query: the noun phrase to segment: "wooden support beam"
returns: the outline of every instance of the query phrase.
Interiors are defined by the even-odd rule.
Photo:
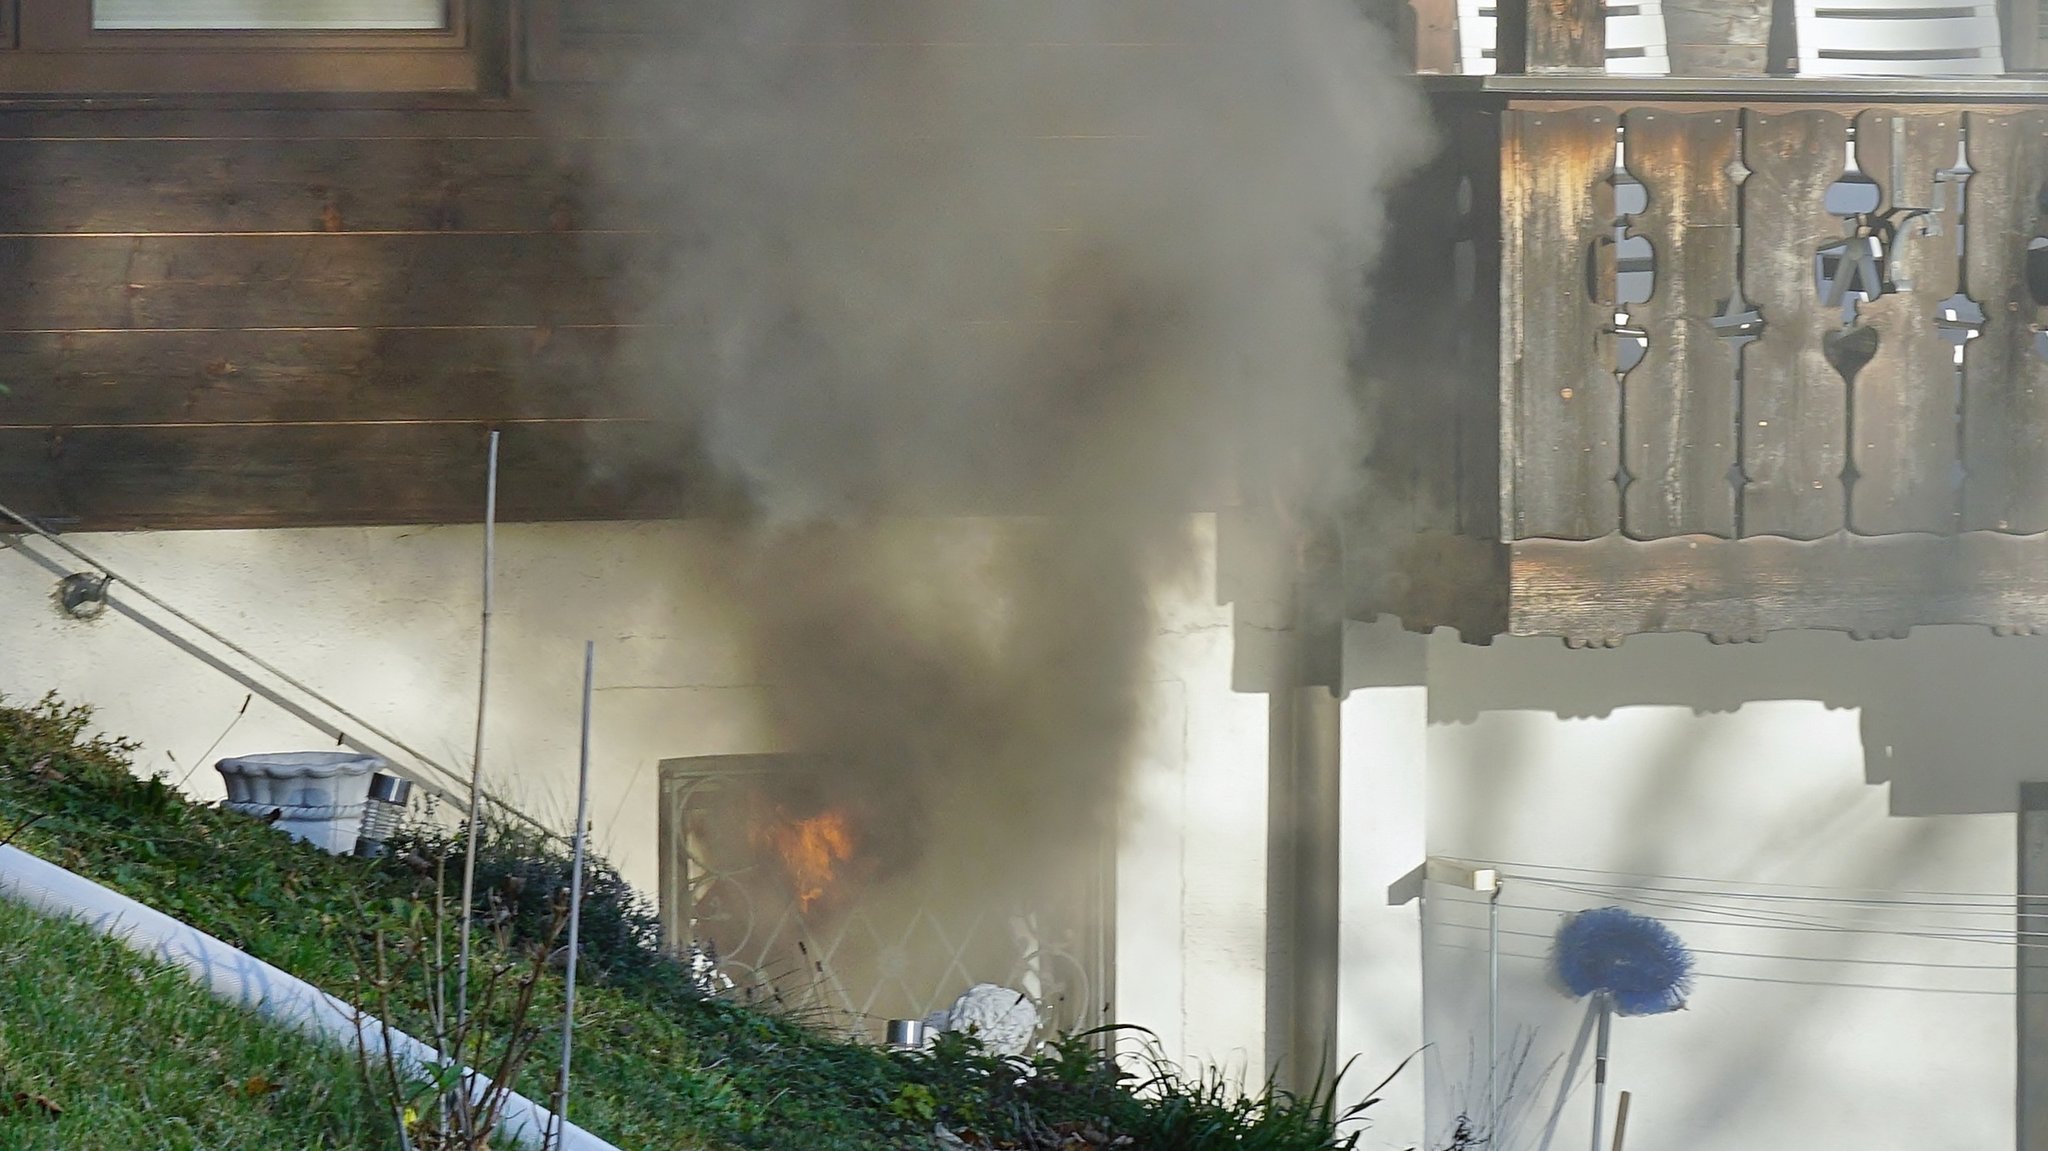
[[[1453,74],[1458,71],[1458,53],[1455,0],[1409,0],[1412,29],[1412,64],[1417,72]]]
[[[1526,3],[1526,42],[1525,71],[1532,73],[1604,72],[1606,59],[1605,44],[1605,6],[1603,0],[1522,0],[1501,3],[1502,33],[1506,33],[1506,19],[1509,11]]]
[[[1775,631],[1818,629],[1843,631],[1860,638],[1901,637],[1920,625],[1981,625],[2009,634],[2048,634],[2048,533],[2029,536],[1973,531],[1951,537],[1917,532],[1870,538],[1841,532],[1809,542],[1769,536],[1732,540],[1694,534],[1638,543],[1618,534],[1591,541],[1525,540],[1512,544],[1509,598],[1510,634],[1560,636],[1577,646],[1616,646],[1629,634],[1696,631],[1719,642],[1756,641]]]
[[[1529,29],[1532,9],[1545,4],[1548,0],[1498,0],[1496,8],[1496,32],[1495,69],[1497,75],[1516,75],[1529,72]]]

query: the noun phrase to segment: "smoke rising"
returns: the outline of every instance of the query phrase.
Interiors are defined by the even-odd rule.
[[[820,800],[852,805],[871,842],[921,850],[1002,867],[1111,813],[1141,716],[1157,596],[1194,570],[1188,513],[1246,499],[1333,510],[1352,489],[1362,430],[1351,370],[1387,185],[1425,158],[1425,116],[1387,39],[1347,0],[727,0],[691,6],[649,61],[609,86],[614,121],[604,189],[674,237],[652,286],[625,302],[657,400],[699,428],[702,452],[745,491],[750,514],[730,526],[725,587],[786,743],[838,764]],[[932,518],[955,511],[1001,514],[969,522]]]

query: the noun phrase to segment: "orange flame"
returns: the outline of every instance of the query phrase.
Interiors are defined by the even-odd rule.
[[[849,820],[839,811],[827,811],[810,818],[794,822],[780,821],[768,829],[767,838],[780,856],[791,882],[801,910],[806,911],[830,889],[840,864],[851,857],[853,845]]]

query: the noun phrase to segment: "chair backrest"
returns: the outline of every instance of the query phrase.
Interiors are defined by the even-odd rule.
[[[1606,0],[1606,36],[1607,72],[1613,74],[1668,75],[1670,71],[1666,32],[1660,0]],[[1461,72],[1468,74],[1491,74],[1496,71],[1497,17],[1496,0],[1458,0],[1457,19]]]
[[[1827,76],[1926,76],[1997,75],[2006,71],[1996,0],[1793,0],[1800,74]]]

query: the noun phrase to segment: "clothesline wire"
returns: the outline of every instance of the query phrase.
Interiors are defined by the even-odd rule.
[[[1707,948],[1688,946],[1687,950],[1692,954],[1758,960],[1815,963],[1837,963],[1864,966],[1887,966],[1955,970],[2011,972],[2014,968],[2011,962],[1998,964],[1960,963],[1933,961],[1781,954],[1762,952]],[[1551,933],[1502,928],[1498,934],[1507,938],[1536,939],[1548,941],[1554,938]],[[1438,928],[1467,932],[1486,933],[1485,925],[1446,922],[1437,924]]]
[[[1689,912],[1691,916],[1659,915],[1666,923],[1762,930],[1801,931],[1825,934],[1853,934],[1975,943],[1987,943],[2005,947],[2020,946],[2048,948],[2048,931],[2022,932],[2016,929],[1973,928],[1932,924],[1899,924],[1831,922],[1798,917],[1773,916],[1707,905],[1676,903],[1647,898],[1621,901],[1655,909]],[[1502,900],[1502,912],[1567,914],[1584,909],[1580,907],[1518,904]],[[1454,902],[1477,905],[1482,901],[1460,898]]]
[[[1495,869],[1525,878],[1537,878],[1530,873],[1557,872],[1578,875],[1604,876],[1635,881],[1656,881],[1649,883],[1632,883],[1624,886],[1657,888],[1660,884],[1676,883],[1705,885],[1719,890],[1741,888],[1788,891],[1860,892],[1884,897],[1905,896],[1965,900],[1993,900],[2014,898],[2011,892],[1968,892],[1896,889],[1817,884],[1796,884],[1761,881],[1742,881],[1671,874],[1635,872],[1500,860],[1476,860],[1447,856],[1443,858],[1468,866]]]
[[[1773,984],[1806,987],[1817,987],[1933,994],[1949,994],[2011,998],[2017,993],[2013,990],[1851,982],[1847,981],[1796,979],[1738,975],[1707,970],[1695,970],[1695,977],[1706,980]],[[1546,954],[1538,955],[1502,949],[1501,958],[1548,964],[1551,958]],[[1443,943],[1443,948],[1474,953],[1485,953],[1485,945]]]
[[[1834,928],[1859,925],[1892,928],[1899,926],[1898,921],[1880,918],[1822,917],[1797,913],[1717,904],[1711,899],[1675,899],[1646,894],[1619,897],[1612,891],[1561,884],[1540,884],[1546,887],[1598,900],[1619,899],[1641,905],[1694,913],[1718,914],[1731,919],[1763,924],[1783,924]],[[1938,923],[1912,923],[1907,924],[1937,931],[1977,933],[2002,930]],[[2002,917],[2014,921],[2013,930],[2017,930],[2019,918],[2041,918],[2042,912],[2020,912],[2014,907]],[[1926,908],[1911,909],[1911,914],[1926,915]],[[2028,934],[2048,934],[2037,931]]]

